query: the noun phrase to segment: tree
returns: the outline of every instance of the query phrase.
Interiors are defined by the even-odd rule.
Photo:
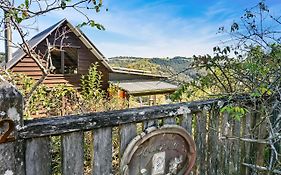
[[[195,94],[199,95],[199,98],[222,97],[229,99],[233,102],[222,108],[222,112],[227,111],[233,114],[236,119],[239,119],[245,115],[247,110],[255,113],[255,120],[251,132],[251,138],[268,140],[268,150],[267,157],[263,154],[252,156],[252,163],[261,166],[267,166],[264,168],[271,172],[275,169],[280,169],[281,162],[280,151],[280,144],[281,140],[280,136],[281,128],[280,129],[281,122],[280,118],[281,110],[281,73],[281,29],[281,16],[274,17],[264,1],[260,1],[257,5],[249,9],[246,9],[239,21],[235,21],[230,27],[228,31],[226,27],[219,27],[219,33],[226,33],[230,38],[227,42],[223,42],[223,45],[214,47],[214,56],[207,55],[201,56],[194,56],[191,68],[198,69],[198,75],[190,82],[186,84],[180,89],[181,93],[187,94],[190,97]],[[258,152],[265,149],[265,144],[259,144],[254,148]],[[239,97],[239,101],[232,100]],[[254,106],[248,104],[250,100]],[[254,169],[259,170],[259,168]]]
[[[265,52],[270,52],[273,43],[274,44],[281,45],[281,34],[280,27],[281,23],[280,18],[281,16],[273,16],[270,10],[266,4],[264,0],[261,0],[257,5],[249,9],[246,9],[244,14],[241,17],[239,21],[235,22],[231,25],[229,29],[223,26],[219,28],[219,33],[225,33],[229,34],[232,48],[236,56],[237,54],[240,58],[239,54],[246,53],[251,50],[252,47],[257,46],[261,47]]]

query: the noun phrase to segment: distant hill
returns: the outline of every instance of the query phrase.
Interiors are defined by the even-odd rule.
[[[137,61],[140,60],[146,59],[147,58],[135,57],[119,56],[118,57],[114,57],[108,58],[110,66],[111,65],[117,67],[128,67],[128,65]]]
[[[125,56],[115,56],[117,57],[112,57],[107,59],[114,60],[133,60],[146,59],[142,57]]]
[[[156,65],[160,68],[159,72],[163,72],[180,81],[189,81],[191,77],[196,75],[196,71],[189,69],[190,65],[192,61],[192,58],[181,57],[179,56],[171,58],[145,58],[137,57],[117,56],[119,57],[115,57],[109,58],[109,62],[112,66],[123,67],[130,67],[130,65],[137,63],[135,62],[140,62],[140,60],[147,60],[151,63]]]

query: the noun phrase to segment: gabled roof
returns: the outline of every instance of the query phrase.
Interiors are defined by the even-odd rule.
[[[36,35],[27,42],[31,49],[35,48],[37,45],[45,39],[56,29],[65,21],[65,20],[66,19],[62,20],[52,26],[51,26],[43,31]],[[12,67],[26,55],[26,54],[21,48],[19,49],[13,53],[13,58],[6,64],[6,68],[9,69]]]
[[[53,25],[36,35],[28,41],[28,43],[31,49],[33,49],[40,43],[44,40],[53,32],[57,29],[63,24],[66,23],[66,24],[72,31],[82,42],[102,63],[103,65],[111,71],[113,70],[107,62],[105,57],[104,56],[94,45],[85,35],[83,32],[76,27],[75,27],[71,24],[65,19],[64,19]],[[11,68],[25,56],[26,54],[22,49],[18,49],[17,51],[13,53],[13,57],[6,65],[6,69],[10,69]]]
[[[113,70],[112,68],[107,61],[106,57],[102,54],[88,38],[79,28],[75,27],[65,19],[65,20],[67,23],[67,25],[72,31],[82,42],[101,62],[108,70],[112,72]]]

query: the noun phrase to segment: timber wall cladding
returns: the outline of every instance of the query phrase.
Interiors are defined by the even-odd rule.
[[[257,143],[243,141],[239,139],[241,135],[248,136],[251,129],[251,124],[256,120],[251,113],[242,118],[240,122],[227,114],[219,114],[218,104],[222,100],[210,100],[187,103],[181,103],[124,110],[84,114],[73,116],[61,116],[49,118],[28,120],[24,121],[24,125],[16,128],[16,142],[5,143],[0,145],[0,153],[2,157],[9,156],[9,159],[1,159],[0,175],[8,172],[6,171],[18,172],[15,174],[25,174],[32,175],[58,173],[66,175],[91,174],[100,175],[119,174],[120,166],[119,162],[127,145],[136,135],[140,133],[146,128],[152,126],[158,127],[164,125],[176,124],[181,126],[191,133],[195,141],[197,149],[197,154],[196,165],[193,169],[194,174],[219,174],[224,175],[233,174],[253,174],[257,173],[243,163],[252,164],[262,163],[257,158],[266,151],[252,147]],[[21,106],[14,106],[16,98],[13,97],[10,101],[12,103],[1,103],[1,110],[6,111],[11,108],[16,108],[18,112],[22,110]],[[22,112],[17,113],[22,117]],[[14,161],[19,161],[15,166]],[[0,97],[8,97],[2,94]],[[253,151],[255,155],[250,157]],[[267,163],[265,158],[263,164]]]
[[[102,74],[102,88],[107,90],[108,86],[109,75],[109,71],[101,62],[97,57],[92,54],[90,50],[86,47],[74,33],[70,31],[70,29],[63,24],[58,30],[59,31],[63,30],[67,31],[66,36],[67,36],[63,41],[63,45],[72,47],[77,48],[78,54],[78,74],[50,74],[43,83],[50,87],[60,84],[64,83],[70,86],[79,87],[81,75],[89,73],[87,72],[92,63],[98,63],[98,69]],[[37,64],[33,59],[28,57],[24,57],[23,59],[18,62],[15,66],[13,66],[11,70],[18,73],[23,73],[37,80],[39,79],[42,72]],[[60,46],[61,42],[61,38],[58,38],[59,35],[57,31],[54,31],[51,35],[47,37],[50,44],[53,45]],[[41,53],[41,56],[45,54],[47,47],[46,39],[44,40],[36,46],[36,53]],[[43,65],[46,65],[46,61],[44,59],[40,59]]]

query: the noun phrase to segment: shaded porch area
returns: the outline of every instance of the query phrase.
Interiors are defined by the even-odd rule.
[[[118,93],[120,97],[129,99],[130,98],[134,98],[134,101],[138,103],[137,106],[150,106],[158,104],[164,104],[168,102],[169,100],[169,95],[177,90],[178,87],[176,85],[166,82],[162,80],[124,80],[120,81],[110,81],[111,84],[118,87],[120,89]]]

